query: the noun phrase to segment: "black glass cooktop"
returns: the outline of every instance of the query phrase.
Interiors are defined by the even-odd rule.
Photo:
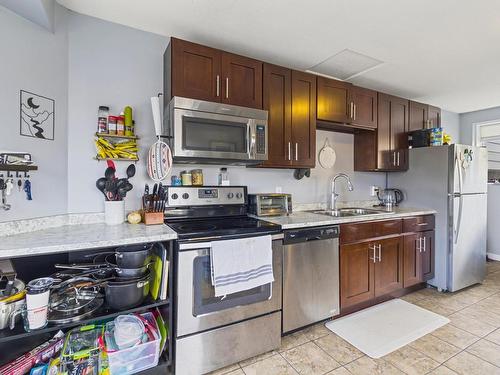
[[[232,237],[240,235],[245,236],[255,233],[279,233],[281,226],[266,221],[244,216],[243,217],[217,218],[189,219],[177,221],[166,221],[166,224],[170,226],[177,233],[179,238],[184,239],[191,239],[191,238],[228,236]]]

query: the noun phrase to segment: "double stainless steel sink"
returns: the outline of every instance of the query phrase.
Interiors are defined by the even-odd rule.
[[[379,215],[395,213],[393,211],[381,210],[377,209],[359,208],[353,207],[355,208],[348,208],[341,208],[333,210],[317,210],[307,211],[312,213],[325,215],[335,217],[349,217],[367,215]]]

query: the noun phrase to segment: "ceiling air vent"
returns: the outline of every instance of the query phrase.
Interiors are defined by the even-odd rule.
[[[335,54],[318,64],[306,70],[309,72],[331,77],[342,80],[347,80],[364,73],[384,63],[379,60],[357,52],[347,49],[345,49]]]

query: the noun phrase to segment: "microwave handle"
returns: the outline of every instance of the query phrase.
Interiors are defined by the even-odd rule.
[[[256,157],[256,149],[255,151],[256,143],[256,128],[253,120],[247,123],[248,144],[248,155],[250,159],[255,159]]]

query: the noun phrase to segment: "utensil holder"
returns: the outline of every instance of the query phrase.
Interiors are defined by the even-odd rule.
[[[106,225],[117,225],[121,224],[125,222],[125,201],[104,201],[105,220]]]
[[[146,225],[154,225],[163,224],[164,222],[164,213],[162,212],[148,212],[142,211],[142,220],[145,224]]]

